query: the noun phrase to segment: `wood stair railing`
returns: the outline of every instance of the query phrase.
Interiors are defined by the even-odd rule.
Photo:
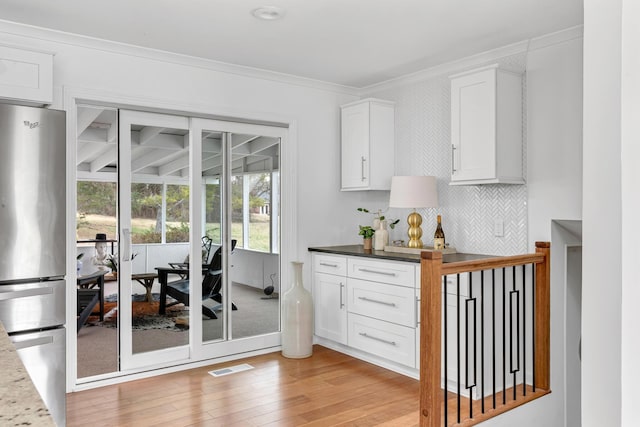
[[[420,314],[421,324],[420,347],[420,427],[461,426],[471,426],[496,416],[544,395],[550,392],[550,243],[537,241],[535,254],[499,257],[465,262],[444,263],[440,252],[421,252],[421,305]],[[501,289],[503,293],[501,309],[517,319],[504,317],[510,335],[502,341],[502,354],[509,354],[511,366],[517,364],[517,368],[509,368],[511,377],[503,378],[499,387],[496,391],[496,354],[493,360],[493,381],[488,396],[485,392],[485,374],[482,370],[482,392],[474,398],[470,396],[461,397],[459,384],[456,393],[449,390],[446,373],[443,367],[443,297],[447,290],[443,286],[443,276],[479,272],[482,283],[482,291],[471,291],[477,297],[488,300],[493,311],[497,300],[495,295],[485,299],[485,277],[493,278],[493,293],[496,289],[495,270],[502,273]],[[484,362],[476,363],[476,357],[472,354],[473,366],[473,388],[475,384],[476,369],[485,370]],[[516,266],[521,271],[522,285],[516,279]],[[460,361],[460,334],[458,331],[457,356]],[[465,328],[470,324],[467,320],[465,324],[456,327]],[[527,277],[533,286],[526,288]],[[485,315],[484,301],[482,305],[481,316]],[[495,353],[495,330],[492,347]],[[525,324],[528,314],[532,323]],[[505,275],[506,270],[513,271],[512,275]],[[505,301],[507,292],[509,301],[508,308]],[[503,360],[503,366],[506,373],[507,362]],[[526,296],[530,291],[531,299],[527,301]],[[531,266],[528,276],[525,268]],[[460,322],[460,310],[456,321]],[[458,383],[463,382],[457,374]],[[532,357],[527,362],[527,353]],[[467,360],[472,359],[465,353]],[[472,312],[476,317],[476,308]],[[461,301],[459,294],[456,301]],[[519,324],[521,318],[524,325]]]

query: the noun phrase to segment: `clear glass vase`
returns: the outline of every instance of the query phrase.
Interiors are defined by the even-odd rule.
[[[289,358],[305,358],[312,355],[313,330],[313,303],[311,294],[304,288],[302,276],[302,262],[292,262],[294,271],[293,282],[292,287],[284,294],[283,301],[282,336],[282,356]]]

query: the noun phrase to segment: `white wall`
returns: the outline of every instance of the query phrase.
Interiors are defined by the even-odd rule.
[[[585,200],[583,204],[584,214],[583,287],[583,382],[582,417],[584,426],[616,425],[637,426],[637,404],[640,394],[636,386],[640,378],[637,360],[640,352],[640,338],[637,331],[637,302],[640,295],[637,278],[640,230],[640,203],[637,192],[640,181],[638,141],[640,137],[638,118],[640,111],[640,30],[637,23],[640,18],[640,6],[636,0],[585,0],[584,169]]]
[[[638,355],[640,355],[640,336],[637,325],[637,303],[640,299],[640,288],[638,284],[638,261],[640,257],[638,242],[640,238],[640,199],[637,192],[640,187],[640,170],[638,166],[640,158],[640,120],[640,45],[640,3],[636,0],[623,0],[622,31],[622,130],[621,134],[622,140],[621,152],[622,164],[622,236],[622,326],[621,334],[622,346],[621,352],[622,356],[621,364],[622,426],[638,425],[638,412],[637,407],[640,396],[637,385],[640,381],[640,368],[638,364]]]
[[[533,250],[535,241],[549,241],[551,237],[551,219],[582,219],[582,65],[583,59],[582,50],[583,38],[579,37],[565,42],[541,48],[534,48],[528,53],[527,68],[527,118],[528,143],[527,147],[528,223],[529,228],[528,249]]]
[[[622,260],[621,155],[621,24],[622,2],[618,0],[585,0],[584,67],[584,135],[583,264],[583,309],[582,328],[583,336],[582,419],[584,427],[621,426],[621,329],[622,283],[621,264]]]

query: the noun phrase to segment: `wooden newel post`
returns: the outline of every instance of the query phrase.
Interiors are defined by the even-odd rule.
[[[536,253],[543,254],[545,258],[544,262],[536,264],[535,319],[535,353],[534,357],[535,369],[535,373],[534,382],[536,387],[545,390],[550,390],[550,242],[536,242]]]
[[[441,275],[442,265],[442,252],[421,252],[421,289],[420,320],[421,324],[420,343],[420,427],[441,427],[441,407],[443,399],[441,388],[441,381],[442,295]]]

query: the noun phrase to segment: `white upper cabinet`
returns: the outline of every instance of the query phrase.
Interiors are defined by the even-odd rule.
[[[370,98],[348,104],[341,107],[342,132],[341,137],[342,148],[341,155],[341,191],[370,190],[390,190],[391,178],[394,172],[394,102]]]
[[[500,184],[523,184],[522,151],[522,75],[499,69],[496,64],[486,67],[451,76],[451,127],[452,161],[451,185]]]
[[[53,54],[33,51],[0,45],[0,98],[21,103],[36,105],[51,104],[53,95]]]

